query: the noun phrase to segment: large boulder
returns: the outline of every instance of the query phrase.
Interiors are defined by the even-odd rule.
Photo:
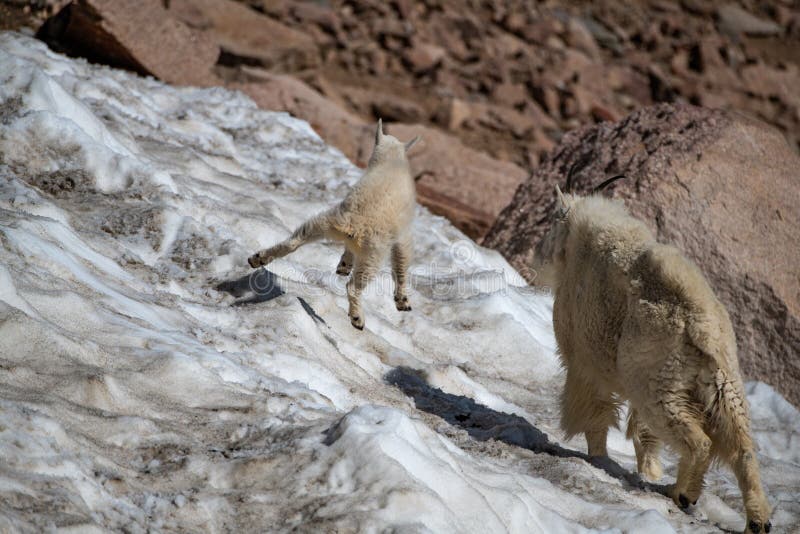
[[[219,47],[205,36],[171,17],[160,0],[73,0],[55,15],[47,20],[38,31],[37,36],[59,51],[87,58],[91,61],[150,75],[167,82],[182,85],[214,85],[220,82],[212,71],[219,55]]]
[[[762,380],[776,387],[796,405],[800,405],[800,214],[800,159],[781,134],[765,124],[741,115],[688,106],[664,104],[639,111],[616,123],[605,123],[568,133],[551,155],[517,191],[512,202],[502,211],[483,243],[501,252],[533,283],[536,274],[529,267],[535,246],[548,225],[547,218],[554,206],[553,184],[564,184],[571,171],[574,192],[586,193],[607,176],[624,173],[626,179],[615,182],[605,193],[624,199],[631,212],[649,225],[660,241],[676,245],[698,264],[729,311],[736,330],[742,369],[747,378]]]
[[[248,7],[242,3],[231,0],[170,0],[170,13],[191,27],[207,32],[220,47],[222,52],[220,62],[229,65],[246,64],[278,69],[284,72],[291,72],[317,66],[319,57],[316,45],[312,37],[300,31],[288,27]]]

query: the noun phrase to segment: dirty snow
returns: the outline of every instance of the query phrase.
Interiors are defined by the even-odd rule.
[[[333,273],[340,251],[328,243],[310,245],[250,276],[246,256],[285,237],[295,225],[341,198],[360,173],[339,152],[325,145],[307,124],[283,114],[260,111],[246,96],[221,89],[173,88],[125,73],[58,56],[28,37],[6,32],[0,38],[0,531],[239,531],[549,532],[693,532],[740,531],[744,524],[739,491],[729,470],[715,467],[708,476],[708,489],[691,515],[681,512],[661,493],[675,474],[675,458],[665,453],[666,475],[660,485],[644,487],[632,477],[633,449],[618,430],[611,434],[612,465],[589,465],[582,439],[564,442],[557,428],[557,395],[562,377],[554,352],[549,297],[532,292],[497,254],[477,247],[445,221],[420,208],[414,230],[416,240],[411,314],[394,310],[388,270],[365,294],[366,331],[357,332],[347,321],[344,281]],[[767,385],[748,384],[763,472],[778,531],[792,530],[800,521],[800,414]]]

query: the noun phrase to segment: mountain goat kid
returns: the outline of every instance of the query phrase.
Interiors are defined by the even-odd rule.
[[[563,195],[556,185],[557,207],[548,233],[536,247],[534,265],[540,276],[536,283],[550,287],[554,293],[553,324],[566,379],[561,401],[561,425],[568,436],[585,433],[589,456],[607,456],[606,441],[608,428],[617,425],[620,403],[629,401],[628,438],[633,438],[639,472],[651,480],[662,476],[658,452],[663,441],[681,455],[672,499],[683,509],[698,499],[709,464],[716,458],[728,463],[734,471],[742,493],[747,516],[746,533],[770,532],[770,508],[762,487],[750,426],[749,411],[738,366],[734,333],[727,313],[696,266],[675,248],[657,243],[644,224],[628,214],[623,203],[598,196]]]
[[[326,238],[344,243],[345,248],[336,272],[342,276],[352,275],[347,285],[350,323],[360,331],[365,327],[360,304],[361,293],[372,279],[386,256],[390,253],[395,292],[394,297],[396,308],[401,311],[411,311],[406,290],[406,278],[412,252],[411,227],[415,209],[415,186],[406,153],[419,140],[419,136],[404,144],[392,136],[384,134],[380,119],[377,125],[374,148],[364,175],[339,205],[312,218],[303,224],[285,241],[255,254],[248,259],[249,266],[256,268],[288,254],[307,243]]]

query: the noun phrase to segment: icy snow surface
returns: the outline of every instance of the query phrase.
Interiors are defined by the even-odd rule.
[[[73,532],[120,530],[250,532],[278,531],[517,532],[687,532],[740,531],[744,524],[739,490],[727,468],[712,469],[706,491],[691,515],[681,512],[653,486],[647,491],[632,478],[633,449],[620,432],[612,432],[610,447],[615,464],[596,467],[584,461],[584,439],[563,442],[557,427],[557,397],[562,379],[554,352],[549,298],[521,286],[520,278],[497,254],[477,247],[444,220],[420,209],[414,230],[416,240],[411,314],[394,310],[388,270],[370,288],[365,298],[366,330],[360,333],[348,324],[343,280],[333,273],[341,251],[326,243],[307,246],[251,278],[246,256],[285,237],[296,224],[341,198],[360,173],[339,152],[326,146],[307,124],[283,114],[260,111],[246,96],[220,89],[177,88],[55,55],[30,37],[0,33],[0,531],[38,531],[60,527]],[[800,514],[800,414],[767,385],[748,384],[761,460],[777,532],[796,528]],[[675,458],[665,453],[667,485],[675,474]]]

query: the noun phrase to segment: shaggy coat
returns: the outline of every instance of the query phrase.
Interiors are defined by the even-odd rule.
[[[712,291],[699,269],[675,248],[657,243],[645,225],[628,214],[622,203],[597,196],[581,197],[563,194],[558,190],[558,205],[551,229],[536,248],[537,281],[551,288],[554,294],[553,323],[566,378],[562,399],[562,426],[568,436],[584,432],[591,456],[606,456],[607,428],[617,425],[620,402],[629,401],[628,438],[633,438],[639,472],[651,480],[662,476],[658,451],[663,441],[681,455],[673,499],[683,508],[696,501],[701,493],[705,471],[715,458],[730,464],[738,479],[747,515],[747,532],[770,532],[770,509],[762,487],[751,433],[748,409],[738,365],[734,332],[727,312]]]
[[[415,210],[415,188],[406,153],[418,140],[419,136],[405,144],[382,132],[382,124],[379,119],[375,139],[375,146],[364,175],[339,205],[314,217],[303,224],[285,241],[255,254],[248,259],[249,266],[256,268],[292,252],[304,244],[324,238],[342,242],[345,248],[337,268],[337,273],[344,276],[352,275],[347,285],[350,323],[358,329],[364,329],[364,319],[360,304],[361,293],[374,276],[387,255],[391,256],[392,273],[395,286],[394,298],[398,311],[411,311],[406,290],[407,273],[412,253],[411,225]]]

